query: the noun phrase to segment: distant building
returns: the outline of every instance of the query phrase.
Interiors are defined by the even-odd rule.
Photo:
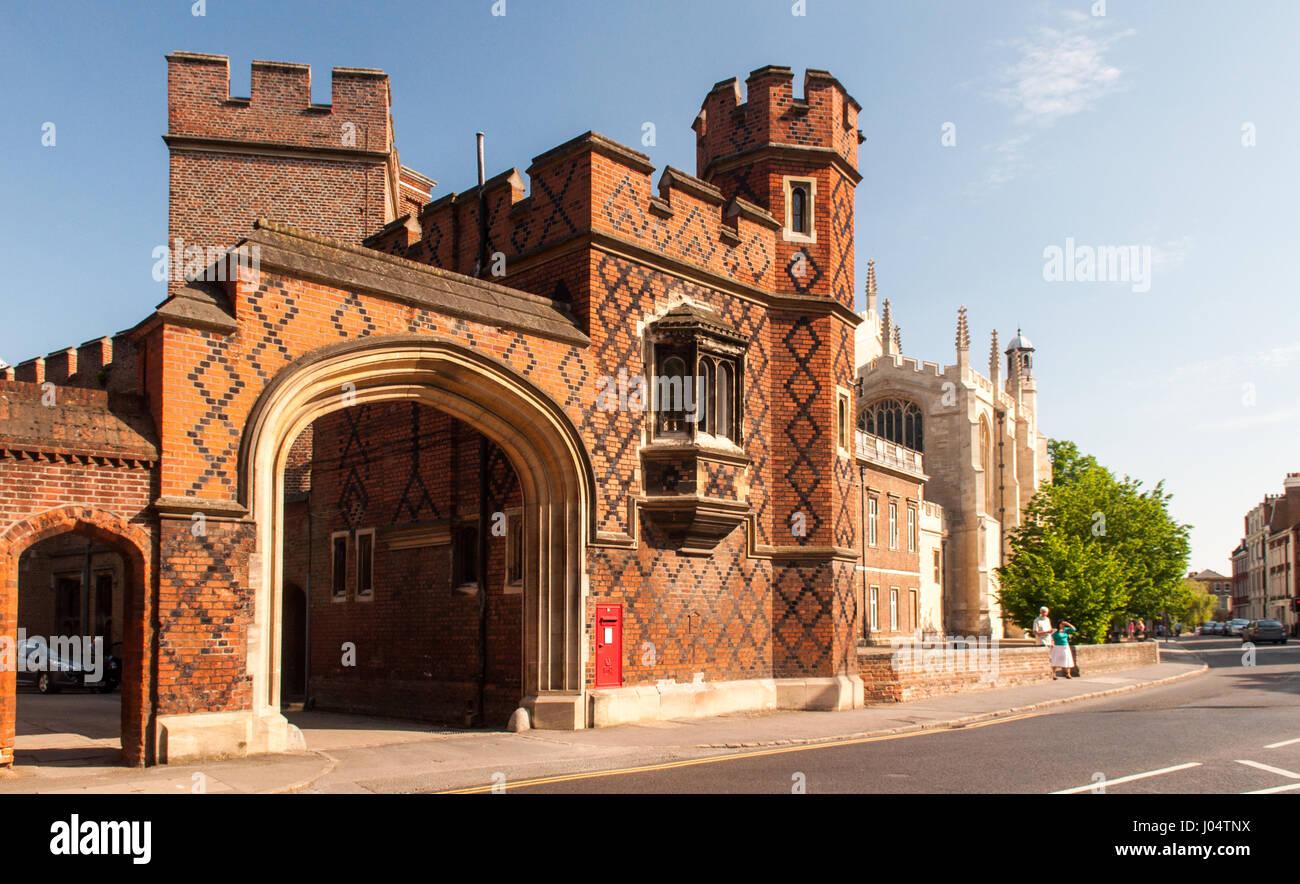
[[[1214,595],[1218,601],[1216,612],[1216,617],[1222,618],[1233,612],[1233,579],[1212,570],[1206,569],[1200,572],[1189,573],[1188,578],[1201,584],[1206,591]]]
[[[862,635],[869,644],[891,645],[919,636],[931,636],[944,632],[942,575],[945,531],[943,508],[926,499],[923,457],[919,451],[860,430],[855,433],[855,453],[861,490],[859,586],[854,589],[862,600]]]
[[[945,629],[956,634],[1002,637],[1018,633],[1013,624],[1004,622],[998,601],[995,569],[1003,564],[1008,532],[1020,524],[1021,513],[1040,485],[1051,480],[1046,436],[1039,433],[1033,360],[1035,348],[1019,331],[1003,354],[999,352],[997,332],[993,331],[987,378],[970,364],[970,338],[965,308],[960,309],[956,337],[956,365],[945,366],[902,356],[900,330],[893,322],[888,299],[878,311],[875,266],[869,263],[865,311],[855,339],[859,391],[858,429],[924,455],[928,477],[927,497],[943,508],[944,529],[939,554],[943,579],[942,620]],[[929,549],[924,560],[927,573],[935,551]],[[1005,356],[1005,382],[1001,359]]]
[[[1262,502],[1251,508],[1245,516],[1245,536],[1233,554],[1233,590],[1238,616],[1249,619],[1278,619],[1295,634],[1300,627],[1300,583],[1297,579],[1297,548],[1300,544],[1300,473],[1292,472],[1285,477],[1282,494],[1266,495]]]
[[[1248,611],[1250,602],[1249,589],[1249,551],[1244,538],[1232,553],[1232,578],[1233,594],[1232,609],[1241,612]]]

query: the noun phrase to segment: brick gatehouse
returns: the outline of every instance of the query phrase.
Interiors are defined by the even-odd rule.
[[[529,167],[430,202],[431,180],[401,165],[393,141],[388,77],[378,70],[335,69],[332,105],[312,105],[306,66],[255,61],[249,98],[230,97],[227,58],[181,52],[168,57],[171,278],[167,300],[133,329],[6,369],[0,395],[0,636],[12,637],[22,621],[26,552],[69,531],[118,556],[121,632],[123,759],[132,764],[293,749],[302,738],[281,713],[290,698],[329,708],[501,726],[520,707],[535,728],[573,728],[749,709],[847,708],[863,702],[855,652],[863,621],[857,575],[867,462],[854,457],[854,214],[860,107],[828,72],[809,70],[797,97],[790,68],[768,67],[712,87],[697,118],[697,174],[665,167],[655,185],[646,155],[590,132],[537,156]],[[9,666],[0,683],[0,764],[13,761],[15,677]]]

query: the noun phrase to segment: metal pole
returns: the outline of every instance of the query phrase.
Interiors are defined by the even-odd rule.
[[[479,234],[478,259],[475,276],[481,276],[487,267],[487,236],[488,232],[487,217],[487,205],[484,187],[486,179],[485,174],[485,156],[484,152],[485,138],[484,133],[480,132],[476,134],[477,144],[478,166],[478,196]]]

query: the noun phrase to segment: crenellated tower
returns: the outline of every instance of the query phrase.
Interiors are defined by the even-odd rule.
[[[809,69],[805,74],[802,99],[794,96],[791,68],[768,65],[749,74],[744,101],[737,78],[721,81],[710,91],[693,126],[697,134],[697,176],[713,185],[728,199],[735,197],[766,210],[783,225],[778,235],[776,287],[781,293],[827,297],[852,310],[854,289],[854,193],[862,177],[858,171],[858,146],[864,139],[858,128],[859,105],[829,72]]]
[[[169,245],[189,261],[186,253],[198,248],[205,255],[226,249],[251,231],[254,220],[263,217],[354,244],[428,200],[433,181],[401,165],[394,145],[389,77],[382,70],[333,68],[331,104],[311,102],[311,69],[307,65],[265,61],[252,62],[250,92],[248,97],[231,96],[228,57],[178,51],[168,55],[168,132],[164,136],[170,155]],[[184,287],[173,271],[169,294],[175,294]]]

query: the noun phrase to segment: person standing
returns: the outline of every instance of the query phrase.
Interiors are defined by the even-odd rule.
[[[1037,619],[1033,622],[1032,628],[1034,639],[1044,646],[1050,646],[1051,642],[1052,624],[1049,615],[1049,608],[1045,606],[1040,608],[1039,615]]]
[[[1057,677],[1056,669],[1063,669],[1066,679],[1072,678],[1071,671],[1075,665],[1070,645],[1070,638],[1075,634],[1076,630],[1068,621],[1061,620],[1057,630],[1050,635],[1052,644],[1049,654],[1049,663],[1053,671],[1054,681]]]

